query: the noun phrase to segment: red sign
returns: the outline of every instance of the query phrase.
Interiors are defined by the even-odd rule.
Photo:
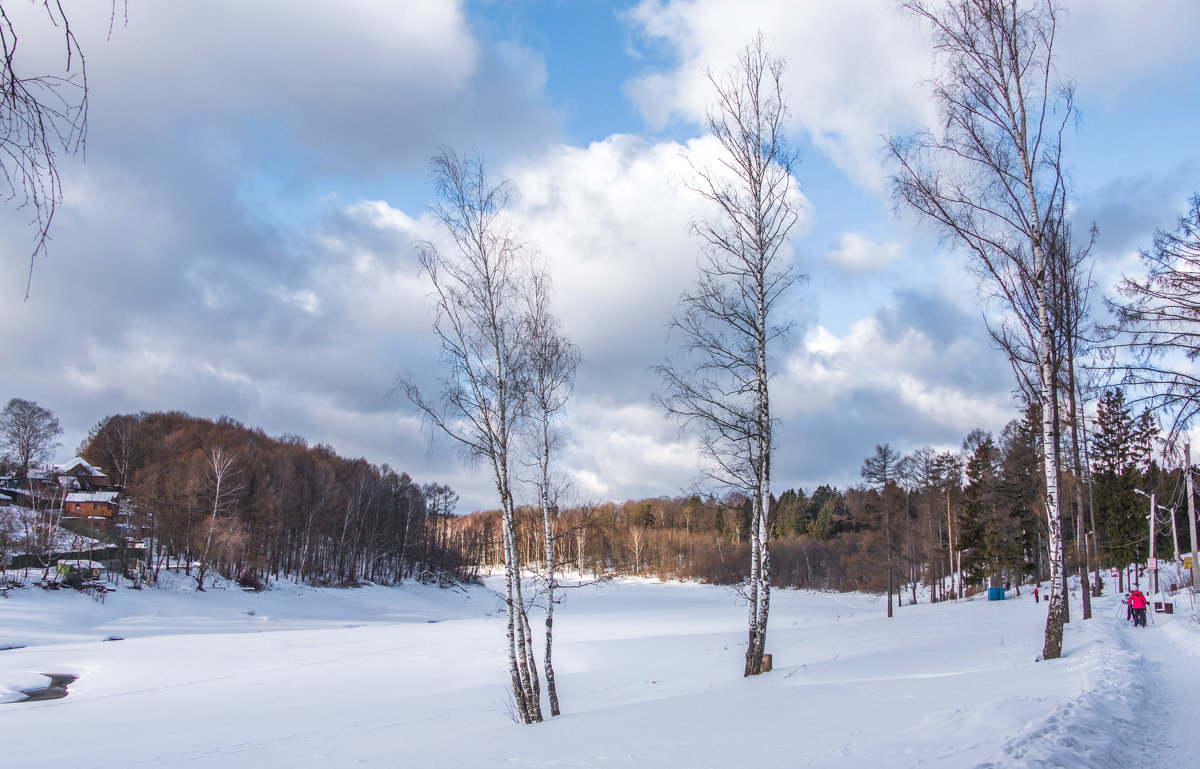
[[[1114,577],[1118,577],[1119,575],[1119,570],[1117,569],[1112,569],[1111,572],[1111,576]]]

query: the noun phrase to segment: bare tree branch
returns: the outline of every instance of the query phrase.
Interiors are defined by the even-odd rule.
[[[418,259],[434,286],[430,297],[437,311],[433,329],[441,345],[443,376],[440,383],[441,405],[436,407],[423,397],[411,376],[400,379],[397,385],[433,426],[457,441],[466,458],[488,464],[501,505],[506,577],[507,651],[516,709],[523,724],[541,721],[540,690],[526,603],[522,593],[520,553],[517,543],[513,481],[513,465],[518,431],[529,410],[527,326],[523,304],[529,272],[524,247],[507,215],[513,189],[512,182],[491,180],[480,157],[462,157],[445,147],[429,161],[439,202],[432,210],[453,242],[453,251],[444,251],[430,242],[417,246]]]
[[[938,73],[928,85],[942,120],[940,131],[888,139],[887,148],[898,169],[892,178],[894,196],[934,223],[944,240],[967,253],[969,263],[1005,310],[1005,321],[991,326],[995,339],[1014,354],[1010,359],[1023,387],[1035,390],[1042,416],[1044,499],[1051,554],[1051,593],[1043,657],[1059,658],[1067,607],[1061,579],[1063,559],[1058,491],[1059,462],[1058,449],[1057,366],[1061,331],[1053,325],[1054,284],[1049,254],[1062,231],[1069,184],[1062,163],[1063,136],[1074,120],[1073,85],[1057,82],[1053,53],[1059,10],[1055,0],[911,0],[900,5],[932,29]]]
[[[680,358],[657,367],[665,390],[655,400],[684,427],[695,430],[705,459],[701,470],[715,485],[740,492],[752,499],[749,639],[745,675],[761,673],[770,595],[769,525],[770,469],[773,424],[769,400],[768,346],[788,330],[770,317],[777,300],[797,279],[783,250],[797,217],[792,170],[796,160],[781,136],[787,113],[781,86],[784,62],[766,52],[761,32],[739,55],[737,64],[726,73],[707,73],[716,98],[707,115],[708,130],[723,149],[715,168],[688,157],[694,172],[690,187],[718,212],[711,218],[693,221],[692,229],[702,246],[696,287],[681,298],[681,307],[671,325],[680,346]]]

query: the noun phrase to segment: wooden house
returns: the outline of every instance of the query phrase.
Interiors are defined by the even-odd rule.
[[[98,467],[90,465],[80,457],[75,457],[67,463],[55,467],[55,474],[61,485],[63,478],[71,478],[75,480],[75,487],[83,491],[99,491],[105,489],[109,486],[108,476]]]
[[[73,492],[66,494],[63,503],[63,516],[74,518],[82,518],[99,517],[109,519],[115,518],[119,510],[118,493],[111,491],[100,492]]]

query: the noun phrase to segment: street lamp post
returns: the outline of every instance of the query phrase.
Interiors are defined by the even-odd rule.
[[[1147,566],[1148,571],[1153,571],[1154,575],[1153,588],[1152,593],[1158,593],[1158,582],[1157,563],[1155,559],[1155,550],[1156,498],[1156,492],[1152,492],[1148,494],[1140,489],[1134,489],[1134,492],[1150,499],[1150,512],[1147,517],[1149,521],[1149,546]]]
[[[1149,538],[1149,548],[1148,569],[1153,570],[1153,594],[1157,594],[1159,585],[1158,576],[1158,566],[1155,554],[1156,526],[1156,493],[1151,491],[1150,502],[1149,527],[1150,540]]]
[[[1190,444],[1185,444],[1186,466],[1186,484],[1192,557],[1192,565],[1191,570],[1193,591],[1200,586],[1200,559],[1198,559],[1197,534],[1197,527],[1194,500],[1192,470],[1190,458]]]

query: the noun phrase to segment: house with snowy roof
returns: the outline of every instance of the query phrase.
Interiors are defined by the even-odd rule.
[[[101,491],[97,492],[68,492],[63,501],[63,516],[73,518],[100,518],[111,519],[115,517],[119,511],[118,492],[114,491]]]
[[[79,457],[75,457],[65,464],[55,466],[54,471],[61,483],[64,478],[70,478],[75,480],[75,487],[84,491],[98,491],[107,488],[109,484],[108,476],[98,467],[91,465]]]

